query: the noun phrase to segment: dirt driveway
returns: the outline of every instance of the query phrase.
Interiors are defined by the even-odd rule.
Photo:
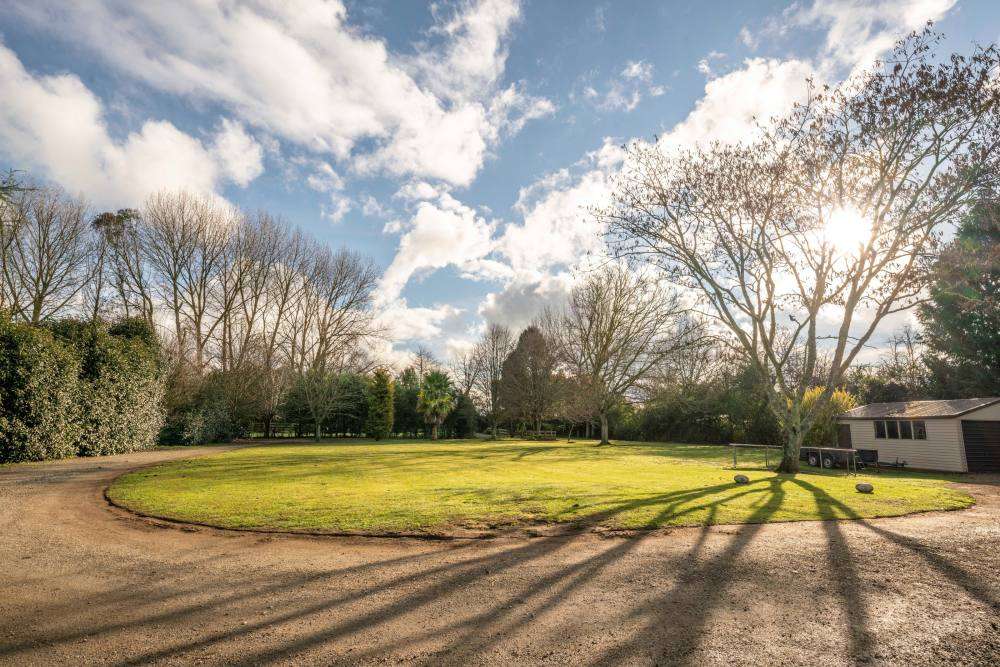
[[[159,525],[108,507],[101,492],[116,475],[138,466],[195,453],[177,450],[0,468],[0,664],[220,664],[224,663],[355,664],[359,663],[562,664],[997,664],[1000,660],[1000,478],[972,478],[966,487],[979,501],[972,510],[882,520],[665,530],[632,538],[579,535],[440,542],[409,540],[267,536]]]

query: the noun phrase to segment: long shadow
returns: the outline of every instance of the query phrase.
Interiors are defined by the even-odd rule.
[[[719,554],[701,564],[685,570],[665,596],[651,601],[633,610],[631,616],[645,618],[647,623],[632,638],[605,651],[593,664],[616,665],[628,659],[631,654],[643,651],[653,654],[652,659],[655,663],[665,659],[672,663],[683,664],[690,660],[703,636],[708,619],[733,580],[736,560],[757,534],[766,520],[779,507],[784,496],[782,485],[784,478],[776,476],[769,479],[770,498],[751,515],[749,525],[742,527]],[[706,526],[699,542],[692,551],[692,560],[696,549],[701,550],[709,532]]]
[[[856,522],[874,533],[918,555],[941,574],[963,589],[972,597],[984,604],[996,609],[1000,609],[1000,596],[982,585],[976,576],[936,553],[927,545],[917,540],[891,531],[875,525],[864,519],[860,519],[856,513],[841,502],[830,496],[820,488],[803,481],[799,481],[800,485],[808,489],[818,497],[823,497],[826,503],[839,509],[852,518],[858,518]]]
[[[333,641],[363,629],[382,624],[418,609],[461,587],[478,580],[499,568],[518,567],[551,554],[573,542],[573,538],[559,535],[533,541],[524,546],[510,549],[498,554],[481,556],[453,565],[445,564],[391,580],[382,585],[381,590],[390,589],[423,583],[424,587],[415,594],[389,603],[378,608],[276,648],[259,652],[244,658],[251,663],[261,663],[287,658],[310,648]],[[244,635],[279,625],[304,619],[365,598],[376,592],[367,590],[347,594],[232,630],[216,632],[199,640],[136,656],[128,665],[166,659],[200,648],[235,639]],[[692,495],[703,495],[736,485],[729,484],[692,491],[676,492],[622,503],[590,517],[597,521],[606,520],[622,512],[648,505],[662,503],[674,497],[687,498]],[[698,511],[696,507],[684,511]],[[714,501],[720,503],[732,498]],[[741,493],[753,493],[750,489]]]
[[[570,542],[552,542],[560,538],[549,538],[538,541],[536,548],[531,545],[515,550],[511,550],[473,568],[465,568],[451,575],[446,581],[431,585],[416,594],[348,622],[341,623],[277,649],[261,652],[248,657],[250,663],[265,663],[289,658],[303,651],[336,640],[366,627],[382,624],[411,612],[453,591],[459,586],[465,586],[489,573],[497,567],[509,567],[522,566],[543,556],[550,555]],[[475,633],[480,632],[482,624],[492,618],[503,614],[503,607],[487,611],[472,619],[455,624],[445,632],[469,625]],[[405,640],[393,638],[391,645],[397,650],[405,645],[440,633],[440,631],[419,637]],[[635,546],[625,545],[610,556],[619,557]],[[704,504],[705,507],[722,504],[734,498],[730,497]],[[623,504],[629,506],[663,501],[658,498],[654,500],[639,501]],[[624,511],[623,506],[607,511],[608,515]],[[558,573],[552,577],[554,582],[565,577],[567,573]],[[386,647],[379,647],[372,650],[372,654],[380,652]],[[599,560],[603,567],[612,561]],[[750,489],[738,495],[758,492]],[[361,657],[352,653],[352,661]],[[684,511],[698,511],[697,506]]]
[[[134,620],[107,622],[97,625],[92,625],[78,631],[46,634],[43,644],[50,645],[73,642],[95,635],[139,628],[178,620],[194,615],[204,615],[209,617],[228,605],[259,597],[276,595],[307,585],[314,585],[332,578],[362,573],[369,570],[398,565],[417,559],[426,558],[456,549],[452,548],[382,560],[288,579],[258,587],[233,592],[232,582],[222,582],[214,588],[220,592],[213,596],[211,602],[193,602],[169,611],[147,614]],[[107,610],[106,618],[113,618],[120,615],[120,607],[124,606],[130,609],[167,602],[172,599],[212,592],[213,589],[198,581],[185,588],[163,588],[161,579],[152,579],[148,588],[139,595],[133,583],[84,600],[77,598],[65,603],[44,607],[34,607],[26,613],[26,617],[50,617],[61,610],[68,611],[77,610],[82,606],[92,609],[103,607]],[[37,640],[26,640],[0,646],[0,657],[19,653],[39,645]],[[199,570],[198,563],[184,562],[184,566]],[[203,563],[212,559],[204,559]]]
[[[865,661],[869,660],[876,644],[874,637],[870,631],[871,616],[867,602],[862,594],[863,583],[856,565],[854,556],[851,552],[833,509],[837,507],[852,519],[860,518],[857,513],[818,487],[796,477],[791,480],[796,484],[814,495],[817,509],[823,521],[823,527],[828,545],[827,553],[830,570],[841,601],[841,606],[849,634],[852,655],[856,660]]]

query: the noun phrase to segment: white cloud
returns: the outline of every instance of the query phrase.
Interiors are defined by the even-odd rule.
[[[396,256],[382,277],[377,294],[377,300],[384,304],[396,301],[409,280],[418,272],[443,268],[452,265],[462,269],[472,266],[491,252],[494,225],[477,215],[475,211],[447,194],[442,194],[436,202],[424,201],[420,202],[406,232],[400,240]]]
[[[791,14],[792,25],[819,26],[826,29],[824,51],[827,62],[823,63],[826,67],[846,66],[854,68],[867,66],[892,46],[898,38],[908,32],[919,29],[929,20],[939,20],[955,5],[957,0],[817,0],[811,6],[799,9]]]
[[[659,139],[662,146],[691,146],[700,141],[710,140],[735,141],[747,138],[755,131],[755,118],[764,123],[774,116],[787,112],[795,102],[803,99],[806,92],[806,78],[817,74],[811,64],[801,60],[783,60],[756,58],[744,61],[743,68],[706,82],[704,94],[688,117]]]
[[[330,193],[328,204],[321,204],[321,216],[334,223],[340,222],[353,207],[353,202],[349,197],[337,192]]]
[[[759,39],[745,26],[740,29],[739,36],[741,41],[746,47],[755,51],[759,44]]]
[[[74,75],[36,76],[26,70],[13,51],[0,44],[0,123],[0,150],[14,165],[37,170],[74,192],[81,192],[100,206],[135,206],[152,192],[163,189],[187,189],[201,193],[216,193],[226,180],[244,184],[258,172],[260,154],[254,151],[252,138],[239,136],[242,129],[224,125],[213,146],[209,147],[165,121],[146,121],[138,130],[118,139],[111,137],[100,100]]]
[[[622,72],[622,76],[628,79],[636,79],[648,82],[652,79],[653,66],[649,63],[642,61],[629,61],[626,65]]]
[[[435,199],[442,194],[447,191],[447,188],[432,185],[425,181],[410,181],[402,186],[393,196],[407,201],[418,201]]]
[[[587,84],[582,90],[582,96],[600,110],[605,111],[619,111],[630,112],[638,106],[646,93],[654,97],[661,95],[665,92],[666,87],[660,84],[653,84],[653,64],[643,61],[628,61],[616,77],[608,83],[606,91],[601,94],[593,85]]]
[[[393,55],[382,40],[361,33],[349,23],[345,6],[338,0],[302,0],[296,3],[233,4],[220,1],[180,0],[166,4],[100,0],[84,4],[42,0],[16,0],[12,8],[33,26],[93,50],[114,67],[156,89],[202,101],[220,104],[247,124],[307,148],[351,162],[361,172],[427,176],[465,185],[472,181],[504,127],[514,132],[523,124],[489,112],[506,62],[506,41],[521,11],[515,0],[486,0],[465,4],[437,22],[429,37],[433,40],[414,56]],[[511,114],[526,110],[537,113],[537,104],[508,106]]]
[[[242,187],[246,186],[263,172],[263,147],[248,134],[242,124],[224,118],[213,145],[213,151],[219,161],[222,172],[228,176],[231,181]]]
[[[316,164],[312,173],[307,177],[306,182],[309,187],[318,192],[330,192],[343,190],[345,186],[344,180],[329,163],[321,161]]]

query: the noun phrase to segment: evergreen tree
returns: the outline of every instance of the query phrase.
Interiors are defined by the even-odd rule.
[[[378,368],[374,373],[368,388],[368,415],[366,429],[367,435],[378,441],[391,435],[393,431],[394,415],[394,386],[388,371],[383,368]]]
[[[956,237],[942,252],[935,266],[935,279],[930,289],[930,301],[922,306],[919,314],[924,328],[923,339],[928,348],[926,361],[931,373],[932,393],[944,398],[1000,395],[1000,202],[981,202],[959,227]]]
[[[443,373],[439,371],[431,371],[424,377],[418,398],[417,410],[423,415],[425,420],[431,427],[431,439],[436,440],[438,436],[438,429],[448,415],[455,408],[455,400],[449,378]]]

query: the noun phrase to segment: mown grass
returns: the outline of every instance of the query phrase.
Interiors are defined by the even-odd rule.
[[[483,529],[499,525],[533,522],[574,522],[618,528],[627,528],[893,516],[921,511],[965,508],[974,502],[970,496],[946,485],[955,476],[899,472],[853,476],[810,469],[796,476],[778,475],[762,467],[763,457],[742,452],[740,470],[734,471],[727,447],[654,443],[619,443],[598,448],[593,442],[459,441],[393,441],[381,443],[350,441],[330,444],[266,445],[162,464],[121,476],[107,492],[114,502],[149,515],[226,527],[338,532],[443,531],[455,526]],[[855,492],[857,481],[871,481],[876,487],[872,496]],[[751,484],[735,485],[734,472],[747,474]]]

